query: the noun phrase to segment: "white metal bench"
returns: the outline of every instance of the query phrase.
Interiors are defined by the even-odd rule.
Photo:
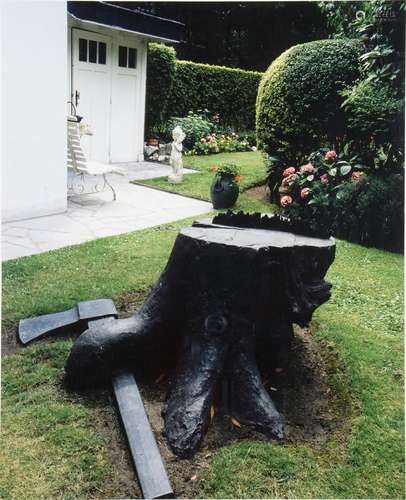
[[[119,168],[93,161],[88,162],[81,146],[81,136],[77,116],[68,116],[68,122],[67,126],[68,130],[67,138],[68,150],[68,168],[73,172],[68,181],[68,196],[84,194],[92,194],[101,192],[108,187],[113,193],[113,199],[116,200],[116,193],[113,187],[107,179],[107,174],[112,173],[124,174],[123,170]],[[90,190],[86,190],[89,186],[86,182],[86,176],[90,176],[91,178],[95,178],[95,182],[91,183]],[[101,182],[97,179],[101,179]]]

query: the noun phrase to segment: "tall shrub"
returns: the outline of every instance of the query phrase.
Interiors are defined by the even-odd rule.
[[[402,172],[404,168],[404,100],[405,72],[404,53],[405,33],[404,29],[406,2],[402,1],[395,2],[386,0],[361,1],[360,3],[324,1],[319,4],[326,17],[332,32],[330,36],[335,38],[350,37],[361,41],[365,49],[359,59],[361,76],[359,80],[345,90],[343,94],[346,99],[344,106],[348,123],[346,138],[346,145],[351,154],[358,154],[369,169],[384,169],[389,172]]]
[[[406,5],[406,1],[380,0],[352,2],[323,1],[318,4],[326,16],[331,32],[330,37],[337,38],[354,38],[362,40],[365,50],[360,59],[362,66],[362,77],[373,83],[392,85],[396,94],[403,94],[404,80],[404,53],[405,33],[404,29]]]
[[[345,129],[344,114],[341,105],[344,99],[339,92],[358,77],[358,59],[361,49],[360,42],[353,40],[320,40],[295,46],[286,51],[273,62],[264,75],[259,86],[256,108],[256,128],[259,147],[270,154],[281,154],[287,162],[296,162],[320,146],[322,142],[334,142],[336,137],[342,135]]]
[[[347,132],[346,140],[351,154],[357,154],[365,165],[371,170],[384,170],[394,173],[403,171],[404,108],[404,100],[396,96],[391,87],[385,83],[380,84],[365,79],[359,81],[353,86],[341,92],[346,99],[343,104],[347,119]]]
[[[337,237],[368,246],[373,246],[403,253],[404,233],[404,188],[403,177],[398,174],[385,176],[367,176],[355,183],[348,183],[342,186],[336,201],[336,233]]]
[[[146,132],[148,133],[151,127],[159,123],[164,119],[168,97],[172,90],[174,80],[176,72],[176,53],[174,48],[162,44],[150,43],[148,49],[147,77],[146,98]]]
[[[175,81],[169,99],[166,111],[167,117],[174,116],[186,116],[190,111],[197,112],[207,109],[211,113],[219,113],[219,125],[234,127],[239,130],[252,130],[255,126],[255,105],[258,88],[262,73],[218,66],[195,63],[187,61],[178,61]]]

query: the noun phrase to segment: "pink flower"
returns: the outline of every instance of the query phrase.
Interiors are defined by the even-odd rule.
[[[311,193],[311,189],[309,188],[303,188],[300,193],[300,195],[302,199],[306,199],[310,194]]]
[[[285,208],[293,203],[293,200],[291,196],[287,195],[286,195],[282,197],[280,201],[281,206]]]
[[[333,150],[329,151],[325,154],[325,160],[329,161],[331,160],[335,160],[337,157],[337,153]]]
[[[356,183],[357,182],[363,177],[366,175],[365,172],[359,171],[355,172],[353,172],[351,178],[352,182]]]
[[[314,171],[314,168],[312,164],[311,163],[307,163],[300,168],[300,172],[305,173],[310,173]]]
[[[283,172],[283,177],[286,177],[295,173],[296,171],[294,167],[290,167],[286,168]]]
[[[324,184],[328,183],[329,182],[328,178],[328,174],[324,174],[320,176],[320,181]]]
[[[292,174],[287,177],[284,177],[282,181],[282,186],[286,187],[289,186],[290,183],[294,182],[297,178],[298,176],[296,174]]]

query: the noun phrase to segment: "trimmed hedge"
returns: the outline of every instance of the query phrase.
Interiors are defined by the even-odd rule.
[[[255,126],[255,105],[258,88],[262,73],[218,66],[182,61],[177,62],[177,72],[172,91],[169,97],[167,112],[168,116],[186,116],[189,111],[198,112],[196,111],[206,109],[213,113],[219,113],[219,121],[221,125],[233,127],[237,130],[252,130]]]
[[[176,52],[174,48],[162,44],[150,43],[148,47],[147,77],[146,98],[146,119],[145,117],[146,130],[161,122],[165,118],[166,106],[168,96],[171,92],[176,73]]]
[[[287,162],[297,161],[319,147],[323,141],[334,141],[335,137],[343,135],[345,120],[341,105],[344,99],[339,93],[345,86],[351,83],[359,76],[358,59],[361,52],[361,45],[357,40],[319,40],[292,47],[279,56],[271,65],[263,76],[259,88],[256,107],[256,128],[259,147],[271,154],[282,154]]]
[[[237,69],[176,60],[176,53],[174,48],[152,42],[149,46],[148,59],[146,109],[146,129],[147,133],[153,128],[172,117],[186,117],[190,111],[196,113],[206,109],[212,114],[219,113],[219,125],[225,127],[232,127],[240,131],[247,130],[255,130],[255,106],[259,83],[263,74],[258,72]]]

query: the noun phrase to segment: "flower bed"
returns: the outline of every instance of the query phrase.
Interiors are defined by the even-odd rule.
[[[229,134],[221,134],[211,133],[206,136],[202,136],[186,154],[190,156],[195,155],[204,155],[216,153],[225,153],[236,152],[253,151],[257,150],[255,146],[251,146],[248,140],[233,132]]]
[[[311,154],[305,163],[299,167],[288,166],[282,171],[282,181],[279,187],[280,205],[285,216],[299,221],[309,226],[309,228],[327,237],[333,234],[357,243],[398,251],[402,251],[403,245],[403,178],[400,174],[381,175],[368,171],[364,165],[357,163],[357,156],[347,160],[344,154],[338,154],[333,150],[322,149]]]
[[[282,182],[279,188],[281,206],[285,215],[291,218],[299,219],[307,224],[316,231],[323,231],[328,237],[334,230],[335,215],[334,217],[335,199],[339,194],[340,187],[350,179],[350,175],[352,171],[354,183],[364,174],[361,165],[355,165],[339,156],[334,150],[327,151],[321,150],[311,154],[306,163],[299,167],[288,167],[284,169]]]
[[[173,117],[153,129],[153,136],[162,140],[162,142],[170,142],[172,131],[176,126],[180,126],[186,135],[184,143],[186,156],[206,155],[220,153],[228,153],[252,151],[256,151],[256,136],[254,131],[247,131],[237,132],[229,127],[224,128],[219,125],[220,117],[219,112],[211,113],[206,108],[196,113],[190,112],[185,117]]]

